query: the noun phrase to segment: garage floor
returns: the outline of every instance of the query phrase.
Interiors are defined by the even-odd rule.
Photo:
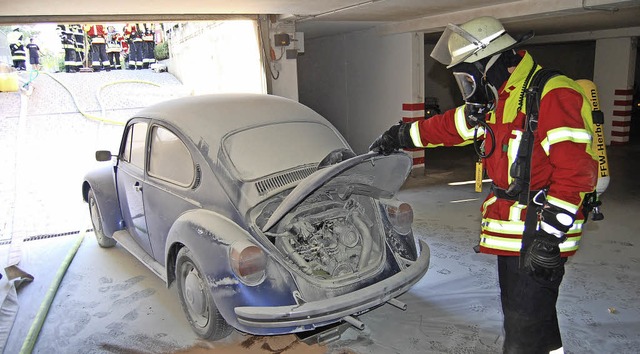
[[[430,245],[432,258],[430,270],[423,279],[399,299],[408,304],[408,311],[401,311],[387,304],[359,317],[367,325],[363,331],[348,329],[339,340],[323,347],[317,345],[310,347],[297,341],[294,336],[256,337],[234,332],[228,339],[215,343],[199,340],[191,331],[181,309],[175,287],[167,289],[160,279],[119,246],[101,250],[91,232],[23,242],[20,267],[35,276],[34,282],[24,285],[18,292],[19,310],[3,353],[19,353],[40,305],[59,267],[78,237],[85,237],[59,288],[35,346],[34,352],[47,353],[413,353],[499,353],[503,339],[495,257],[473,253],[472,247],[477,243],[480,204],[486,193],[474,193],[472,183],[452,186],[447,183],[472,180],[474,156],[471,150],[463,148],[429,150],[426,176],[417,168],[400,192],[400,198],[411,203],[415,211],[414,233]],[[640,256],[637,239],[640,228],[640,183],[634,173],[640,163],[640,145],[609,148],[612,183],[603,198],[605,221],[588,222],[581,250],[569,262],[557,305],[566,353],[637,353],[640,347]],[[65,210],[78,231],[90,227],[86,205],[78,205],[79,188],[66,197],[73,206]],[[0,245],[0,260],[7,259],[9,244]],[[31,214],[31,218],[47,217],[43,212]],[[0,114],[1,120],[10,120],[13,116]],[[0,93],[0,104],[5,105],[4,99]],[[63,156],[46,157],[63,160]]]

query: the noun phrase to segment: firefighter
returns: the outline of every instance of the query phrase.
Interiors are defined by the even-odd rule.
[[[115,32],[109,32],[106,45],[106,50],[110,63],[110,67],[117,70],[121,69],[121,62],[120,58],[122,51],[121,43],[122,41],[122,37],[119,33]]]
[[[111,70],[109,60],[107,56],[106,49],[106,40],[105,38],[106,34],[104,30],[104,26],[95,24],[93,25],[85,25],[85,30],[90,39],[91,44],[92,60],[92,67],[94,71],[100,71],[104,68],[107,72]]]
[[[484,137],[483,145],[476,146],[493,186],[481,208],[482,218],[479,252],[496,255],[504,321],[505,338],[503,348],[504,353],[562,353],[562,342],[556,312],[556,302],[567,258],[578,250],[585,218],[581,206],[585,195],[595,190],[597,176],[597,159],[591,147],[593,133],[590,122],[590,104],[575,81],[561,75],[549,79],[540,94],[537,122],[527,116],[537,108],[528,96],[523,100],[524,95],[541,68],[527,51],[513,49],[534,34],[526,36],[517,41],[506,32],[499,21],[491,17],[480,17],[458,26],[449,23],[431,54],[432,58],[451,68],[466,104],[425,120],[393,126],[373,142],[369,149],[386,155],[400,148],[454,146],[475,143],[476,137]],[[519,144],[529,140],[531,144]]]
[[[128,38],[129,50],[128,60],[129,69],[133,70],[136,69],[143,69],[143,46],[142,33],[140,30],[140,26],[135,24],[127,24],[125,28],[125,34]]]
[[[85,66],[85,34],[82,25],[78,24],[72,24],[71,27],[71,31],[73,34],[75,42],[76,58],[76,68],[78,71]]]
[[[19,71],[26,71],[26,53],[25,48],[23,42],[23,34],[16,28],[6,36],[9,43],[9,47],[11,54],[14,67]]]
[[[131,62],[130,64],[131,56],[131,34],[133,29],[130,24],[126,24],[123,28],[122,31],[124,39],[122,46],[124,55],[123,62],[123,67],[127,69],[131,69]],[[135,67],[135,61],[133,66]]]
[[[143,45],[143,68],[147,68],[156,61],[154,51],[155,46],[154,37],[154,28],[153,24],[145,24],[144,33],[142,37]]]
[[[66,73],[73,73],[77,72],[78,68],[77,64],[76,47],[74,36],[70,30],[68,25],[59,24],[61,25],[57,25],[57,29],[65,54],[64,62],[65,68]]]
[[[122,50],[121,55],[122,66],[123,68],[127,68],[127,63],[129,60],[129,44],[127,39],[127,35],[126,35],[124,30],[123,29],[123,34],[121,37],[122,39],[120,43],[121,45]]]

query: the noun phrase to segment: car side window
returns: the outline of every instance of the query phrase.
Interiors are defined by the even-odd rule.
[[[158,126],[153,126],[151,136],[151,143],[149,159],[149,175],[161,179],[177,184],[184,187],[191,185],[195,174],[194,163],[190,153],[186,146],[179,137],[164,127]]]
[[[124,145],[122,149],[121,157],[120,158],[121,160],[126,162],[130,162],[132,133],[133,133],[133,125],[131,125],[128,129],[126,135],[126,140]]]
[[[128,128],[126,140],[121,156],[121,160],[128,162],[142,169],[144,168],[144,158],[146,134],[148,123],[143,122],[130,125]]]

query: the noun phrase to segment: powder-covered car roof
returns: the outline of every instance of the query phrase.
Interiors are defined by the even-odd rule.
[[[319,122],[331,126],[327,120],[309,108],[293,100],[277,96],[262,94],[243,94],[216,94],[186,97],[167,101],[148,107],[138,112],[135,116],[155,119],[168,122],[177,127],[197,145],[203,140],[208,144],[208,155],[212,157],[216,156],[219,146],[220,139],[229,132],[242,128],[278,122],[296,121],[303,122]]]

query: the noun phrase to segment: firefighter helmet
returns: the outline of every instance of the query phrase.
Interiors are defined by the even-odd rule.
[[[448,24],[444,32],[440,38],[431,54],[433,58],[450,68],[462,62],[472,63],[487,57],[504,51],[511,48],[520,42],[507,34],[501,23],[496,19],[492,17],[480,17],[469,21],[459,26],[452,24]]]

